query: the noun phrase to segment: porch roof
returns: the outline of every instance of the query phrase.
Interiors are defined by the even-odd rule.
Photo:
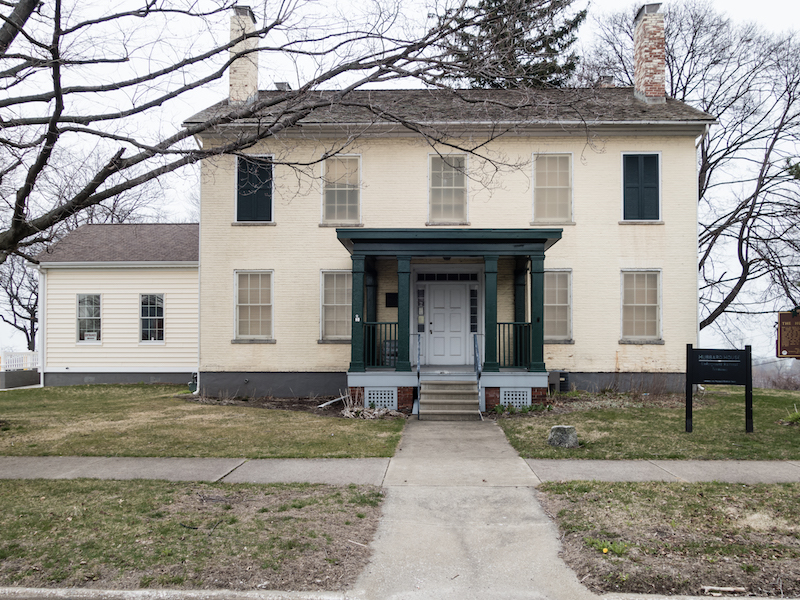
[[[337,228],[337,238],[351,254],[357,254],[375,256],[483,256],[487,255],[518,256],[526,256],[543,253],[562,237],[562,229],[513,229],[433,228],[418,229],[412,228]]]

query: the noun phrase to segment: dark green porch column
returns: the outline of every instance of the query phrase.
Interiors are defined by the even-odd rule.
[[[514,276],[514,321],[519,323],[526,322],[526,308],[527,266],[527,258],[523,257],[516,257]]]
[[[409,345],[410,332],[409,328],[410,312],[410,257],[406,256],[398,256],[397,261],[398,283],[398,353],[396,367],[396,371],[411,371],[411,367],[409,357]]]
[[[543,358],[543,339],[544,279],[544,253],[530,257],[531,267],[531,361],[528,367],[528,371],[541,372],[546,370]]]
[[[488,255],[483,257],[485,262],[485,296],[484,303],[485,321],[484,325],[485,341],[485,357],[483,371],[488,372],[499,372],[499,365],[497,358],[497,295],[498,255]]]
[[[352,320],[350,372],[365,372],[364,353],[364,330],[363,323],[365,318],[364,309],[365,285],[365,255],[352,254]]]

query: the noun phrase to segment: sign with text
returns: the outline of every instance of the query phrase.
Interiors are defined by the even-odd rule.
[[[793,312],[778,312],[778,329],[777,356],[780,358],[800,358],[800,313]]]
[[[694,349],[691,344],[687,344],[686,381],[686,432],[692,432],[692,404],[693,384],[716,384],[745,385],[745,410],[746,432],[753,432],[752,381],[752,369],[751,346],[746,346],[744,350],[710,349]]]

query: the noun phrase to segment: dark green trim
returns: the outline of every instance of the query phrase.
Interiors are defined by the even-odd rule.
[[[517,257],[516,260],[514,275],[514,322],[526,322],[526,296],[527,262],[527,257]]]
[[[543,313],[544,303],[544,253],[537,255],[531,255],[530,259],[531,263],[530,275],[531,281],[531,361],[528,367],[529,372],[539,372],[546,371],[543,355],[544,333]]]
[[[354,372],[365,372],[364,355],[364,330],[363,326],[364,318],[365,278],[365,257],[361,255],[352,255],[352,321],[351,344],[351,359],[349,371]]]
[[[411,366],[409,358],[410,346],[409,332],[410,310],[410,273],[411,269],[410,264],[411,260],[409,256],[397,256],[398,287],[398,353],[396,367],[395,371],[411,371]]]
[[[366,298],[365,313],[365,322],[373,322],[377,321],[377,289],[378,285],[377,280],[377,272],[369,268],[365,273]]]
[[[488,255],[484,257],[485,267],[485,290],[484,309],[485,319],[484,324],[485,346],[485,357],[483,371],[488,372],[499,372],[499,364],[497,360],[497,299],[498,255]]]

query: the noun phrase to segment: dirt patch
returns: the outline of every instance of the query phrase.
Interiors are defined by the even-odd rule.
[[[305,412],[312,413],[320,416],[341,417],[341,412],[344,407],[342,401],[338,401],[325,407],[318,407],[336,397],[293,398],[275,398],[271,397],[251,398],[224,398],[197,396],[190,394],[182,394],[174,397],[193,403],[208,405],[233,406],[243,406],[262,409],[270,409]]]
[[[557,523],[562,533],[562,557],[585,586],[597,593],[611,592],[700,595],[703,586],[745,588],[744,596],[800,597],[800,536],[784,512],[793,508],[796,503],[792,498],[798,488],[786,489],[779,486],[761,486],[754,493],[751,486],[729,486],[720,492],[720,484],[698,484],[681,486],[674,484],[623,484],[607,484],[575,482],[568,493],[553,493],[546,485],[538,497],[543,507]]]

